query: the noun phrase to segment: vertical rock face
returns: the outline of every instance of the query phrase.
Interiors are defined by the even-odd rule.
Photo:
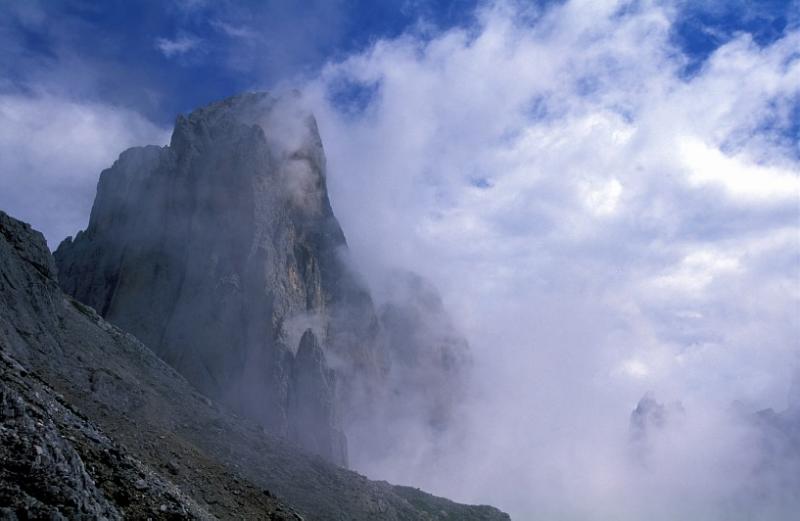
[[[261,93],[236,96],[178,118],[169,146],[134,148],[123,152],[112,167],[102,172],[88,228],[62,243],[55,253],[60,283],[67,293],[96,309],[103,317],[137,336],[205,393],[258,420],[274,432],[292,437],[309,449],[344,465],[345,453],[337,409],[358,382],[379,380],[385,369],[384,356],[375,341],[379,328],[370,296],[345,265],[346,241],[327,198],[324,150],[313,117],[299,109],[296,100]],[[309,436],[309,417],[316,419],[314,436]]]
[[[346,439],[341,431],[329,426],[337,425],[336,406],[333,399],[335,394],[336,378],[334,371],[327,367],[324,353],[312,331],[308,329],[303,335],[292,366],[288,406],[289,426],[289,435],[303,446],[333,461],[346,461],[347,457]]]

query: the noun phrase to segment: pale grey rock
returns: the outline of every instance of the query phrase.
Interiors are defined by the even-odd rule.
[[[0,211],[0,508],[0,519],[144,519],[156,512],[157,505],[166,504],[175,519],[214,519],[212,515],[148,468],[144,463],[118,444],[42,378],[51,367],[65,371],[50,379],[55,384],[66,379],[77,379],[87,385],[86,368],[75,371],[71,363],[64,363],[65,357],[81,357],[92,338],[82,335],[66,340],[68,325],[83,315],[65,308],[65,300],[57,284],[55,267],[42,235]],[[125,404],[124,392],[119,396]]]
[[[70,415],[42,390],[24,384],[24,380],[10,358],[0,353],[0,445],[0,506],[8,510],[0,515],[0,519],[99,519],[122,520],[121,511],[105,497],[101,488],[96,485],[74,443],[62,437],[64,417]]]
[[[381,381],[387,364],[376,338],[378,326],[371,298],[346,265],[346,240],[331,210],[326,188],[324,152],[314,119],[300,108],[295,96],[277,99],[263,92],[233,97],[179,117],[169,146],[135,148],[122,153],[113,166],[101,174],[88,228],[62,243],[55,254],[64,290],[149,346],[204,393],[261,422],[273,432],[287,437],[299,431],[290,429],[289,398],[292,393],[294,358],[304,325],[313,325],[321,347],[334,360],[340,388],[326,387],[332,407],[341,409],[355,389]],[[331,447],[306,447],[344,466],[343,451],[339,450],[341,424],[317,425],[326,431],[320,438],[331,440]],[[296,403],[290,411],[305,416],[302,403]]]

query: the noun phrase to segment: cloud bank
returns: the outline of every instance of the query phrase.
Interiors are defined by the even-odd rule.
[[[327,154],[331,200],[355,256],[380,301],[388,267],[420,272],[441,290],[448,312],[472,345],[475,373],[456,426],[437,439],[410,423],[395,456],[381,459],[354,458],[357,467],[373,477],[419,486],[463,501],[495,503],[518,519],[721,520],[760,518],[781,520],[800,507],[798,495],[781,488],[798,468],[796,459],[764,472],[761,431],[743,417],[762,408],[786,409],[790,378],[800,365],[800,86],[800,31],[790,19],[780,34],[707,32],[715,44],[702,59],[684,54],[674,37],[686,25],[685,2],[570,1],[543,7],[510,1],[485,4],[467,26],[438,32],[423,22],[395,39],[379,39],[362,52],[339,58],[300,80],[304,99],[316,113]],[[86,223],[98,174],[128,145],[167,142],[167,131],[141,114],[159,107],[160,94],[128,67],[102,60],[87,61],[68,44],[86,27],[78,23],[48,24],[42,10],[31,8],[18,24],[29,32],[45,26],[57,44],[34,59],[24,77],[0,79],[0,207],[46,231],[51,247]],[[260,17],[234,7],[216,10],[207,2],[192,0],[181,5],[185,33],[162,31],[147,35],[147,52],[165,54],[182,67],[216,59],[226,71],[291,70],[300,57],[320,57],[319,43],[335,38],[342,20],[338,10],[306,22],[296,16],[272,33],[260,30],[284,4],[278,1]],[[672,414],[632,447],[629,428],[631,411],[648,391]],[[4,72],[30,58],[14,31],[2,30]],[[738,1],[734,10],[756,25],[765,13]],[[103,96],[111,80],[118,99],[135,100],[123,107]],[[203,54],[212,35],[224,37],[227,44]],[[735,3],[719,2],[721,17]],[[292,23],[308,29],[294,34]]]
[[[463,424],[445,444],[415,438],[395,459],[355,462],[369,475],[420,485],[461,500],[493,502],[521,519],[732,519],[769,511],[776,520],[800,503],[798,496],[746,501],[757,456],[750,429],[730,407],[737,400],[745,410],[784,409],[791,375],[800,363],[800,233],[800,158],[795,121],[800,99],[800,32],[793,30],[762,46],[745,33],[735,35],[690,76],[673,36],[678,6],[656,2],[573,1],[540,10],[507,2],[488,5],[479,12],[478,25],[431,36],[413,33],[377,43],[364,52],[328,65],[303,91],[319,121],[328,157],[331,198],[354,253],[376,288],[386,265],[412,269],[435,281],[476,352],[474,397],[462,409]],[[629,461],[629,414],[648,390],[664,401],[681,401],[686,419],[653,443],[653,460],[646,470]]]

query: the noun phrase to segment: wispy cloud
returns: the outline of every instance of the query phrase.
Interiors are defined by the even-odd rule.
[[[184,34],[173,39],[163,38],[157,38],[155,42],[156,48],[161,51],[164,56],[168,58],[184,55],[193,51],[200,49],[202,45],[202,40],[193,36]]]
[[[219,20],[212,20],[210,23],[212,27],[229,37],[247,41],[254,41],[260,39],[260,36],[258,32],[244,24],[236,25]]]

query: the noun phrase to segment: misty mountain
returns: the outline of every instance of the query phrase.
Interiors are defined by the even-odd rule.
[[[732,435],[724,439],[711,438],[705,442],[729,444],[734,453],[717,465],[724,465],[729,480],[736,484],[732,495],[724,498],[716,508],[717,512],[728,514],[727,519],[790,519],[800,506],[796,491],[800,488],[800,394],[796,383],[788,397],[788,407],[784,410],[765,409],[755,412],[736,401],[728,411],[719,411]],[[686,429],[688,411],[679,403],[665,404],[658,401],[649,391],[639,402],[630,415],[629,430],[629,447],[632,459],[640,476],[654,473],[655,459],[660,456],[662,466],[671,444],[684,443],[694,435]]]
[[[490,507],[469,507],[431,496],[416,489],[375,482],[309,454],[268,433],[256,423],[239,417],[199,393],[191,384],[132,335],[106,322],[95,310],[65,295],[58,286],[55,264],[40,233],[0,212],[0,431],[0,519],[348,519],[426,520],[430,519],[501,520],[509,517]],[[295,363],[319,369],[320,350],[313,333],[304,333]]]
[[[436,288],[429,282],[417,274],[406,271],[396,271],[387,277],[386,302],[379,307],[378,314],[391,362],[391,393],[399,403],[393,409],[406,407],[409,414],[421,414],[432,428],[444,429],[450,421],[457,401],[463,394],[467,373],[471,362],[468,342],[454,325]]]
[[[781,411],[765,409],[747,417],[755,429],[754,444],[758,451],[758,456],[753,467],[750,471],[753,478],[747,492],[751,496],[766,502],[772,506],[775,516],[779,517],[782,512],[791,511],[797,512],[800,502],[796,496],[800,487],[800,378],[796,377],[794,384],[789,394],[787,408]]]
[[[75,298],[96,309],[104,318],[135,335],[206,394],[259,421],[281,437],[310,430],[317,434],[292,436],[307,449],[339,464],[347,464],[346,445],[338,414],[342,399],[357,384],[375,383],[384,371],[384,362],[376,341],[377,322],[370,297],[345,264],[346,246],[344,235],[332,212],[325,185],[325,159],[314,119],[300,110],[291,96],[279,100],[267,94],[249,94],[218,102],[177,119],[170,146],[127,149],[101,177],[87,230],[61,244],[55,253],[63,289]],[[302,333],[308,329],[325,351],[295,364]],[[325,411],[314,425],[302,408]]]
[[[435,290],[415,275],[396,278],[394,296],[377,311],[369,291],[350,265],[345,237],[331,207],[327,192],[325,155],[315,120],[292,94],[277,98],[264,92],[231,97],[178,118],[169,146],[133,148],[122,153],[112,167],[102,172],[87,229],[64,241],[55,252],[61,285],[68,294],[99,311],[101,316],[140,339],[205,394],[260,422],[264,427],[337,464],[347,465],[346,426],[357,424],[360,448],[375,440],[388,440],[380,450],[391,451],[392,431],[384,418],[408,417],[410,406],[419,421],[444,424],[460,396],[468,347],[451,324]]]
[[[420,275],[408,271],[394,270],[386,273],[377,312],[382,339],[389,362],[390,369],[378,400],[382,406],[376,410],[368,410],[353,418],[349,425],[348,436],[359,449],[353,458],[359,463],[368,464],[378,459],[392,455],[399,445],[408,445],[412,434],[433,443],[433,448],[447,442],[440,437],[458,421],[471,376],[472,364],[469,344],[454,324],[444,305],[437,289]]]
[[[293,510],[316,519],[424,519],[452,515],[459,519],[501,519],[505,516],[488,507],[463,507],[410,488],[374,483],[334,465],[348,465],[346,430],[352,428],[360,460],[390,454],[412,423],[435,434],[446,430],[468,385],[469,346],[454,326],[435,288],[415,273],[395,273],[379,308],[349,261],[346,241],[327,196],[324,151],[314,118],[300,107],[296,97],[254,93],[233,97],[178,117],[169,146],[129,148],[101,176],[87,229],[64,241],[52,257],[39,233],[3,214],[3,402],[5,471],[1,490],[8,504],[23,514],[104,517],[258,517],[291,518]]]

